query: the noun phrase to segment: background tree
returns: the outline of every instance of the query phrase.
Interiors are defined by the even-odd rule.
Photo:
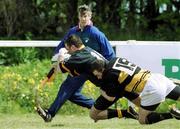
[[[180,40],[180,0],[117,0],[113,1],[105,0],[72,0],[74,1],[66,0],[25,0],[0,0],[0,39],[8,39],[31,40],[60,40],[71,26],[77,25],[78,20],[77,13],[77,7],[82,4],[87,4],[91,6],[93,10],[93,24],[103,31],[110,40],[169,40],[173,41]],[[48,54],[52,53],[52,49],[46,48],[38,48],[33,50],[29,50],[33,57],[24,56],[26,60],[34,58],[42,59],[48,57],[47,53]],[[0,59],[5,61],[7,58],[11,58],[11,54],[10,54],[20,50],[8,50],[0,48]],[[25,62],[22,58],[20,62]]]

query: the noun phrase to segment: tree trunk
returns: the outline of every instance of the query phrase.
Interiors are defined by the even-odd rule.
[[[136,23],[136,19],[135,21],[136,17],[135,19],[136,13],[135,9],[136,10],[135,4],[136,6],[136,0],[130,0],[129,3],[129,12],[128,12],[126,24],[128,32],[132,33],[135,31]]]
[[[145,7],[144,16],[147,18],[148,22],[148,29],[154,31],[155,31],[156,27],[157,29],[157,24],[155,20],[156,16],[157,18],[157,13],[156,9],[155,0],[148,0],[146,1],[147,3]]]

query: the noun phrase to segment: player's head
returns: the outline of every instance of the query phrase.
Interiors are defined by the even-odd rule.
[[[78,8],[78,15],[79,21],[81,26],[85,26],[89,24],[90,20],[91,20],[92,14],[91,8],[87,5],[80,5]]]
[[[100,60],[98,59],[94,61],[91,66],[91,70],[94,76],[95,76],[99,79],[102,79],[104,68],[105,70],[105,66],[106,62],[104,60]]]
[[[78,50],[79,50],[84,47],[83,43],[79,36],[78,36],[74,34],[73,34],[69,36],[65,42],[65,46],[69,53],[72,53]]]

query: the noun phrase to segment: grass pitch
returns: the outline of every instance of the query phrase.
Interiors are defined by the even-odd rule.
[[[138,122],[138,121],[130,119],[115,119],[100,121],[96,123],[93,122],[88,116],[72,115],[57,115],[53,120],[51,123],[46,123],[36,114],[15,115],[12,115],[0,114],[0,129],[143,129],[180,129],[180,121],[174,119],[168,120],[163,121],[152,125],[140,125]]]

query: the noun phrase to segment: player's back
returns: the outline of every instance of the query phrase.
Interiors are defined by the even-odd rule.
[[[103,76],[104,76],[103,78],[106,82],[107,83],[109,82],[118,84],[120,89],[122,90],[123,89],[126,91],[131,92],[140,93],[142,90],[147,80],[150,76],[150,71],[142,69],[138,66],[128,61],[127,59],[123,58],[113,58],[108,64],[106,67],[106,69]]]
[[[74,76],[76,76],[83,73],[89,74],[87,73],[91,74],[91,70],[90,72],[91,66],[95,60],[100,59],[106,61],[107,61],[103,56],[91,48],[89,47],[84,47],[84,48],[73,53],[69,59],[65,61],[63,65],[68,69],[68,73],[69,72]],[[67,70],[66,71],[67,73]]]

